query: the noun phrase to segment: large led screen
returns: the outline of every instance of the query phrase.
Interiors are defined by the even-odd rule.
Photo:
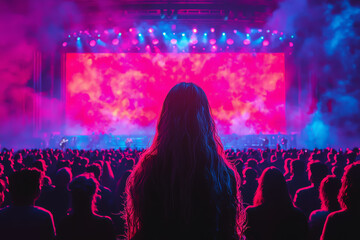
[[[241,135],[262,133],[267,134],[286,133],[285,108],[285,66],[283,53],[146,53],[67,53],[66,58],[66,135],[89,135],[93,133],[111,133],[115,135],[153,135],[162,104],[168,91],[179,82],[193,82],[202,87],[208,97],[219,134],[224,135],[234,134]]]

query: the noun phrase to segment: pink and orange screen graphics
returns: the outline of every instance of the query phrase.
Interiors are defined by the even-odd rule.
[[[286,133],[285,110],[285,62],[284,53],[155,53],[67,53],[66,57],[66,135],[89,135],[93,133],[111,133],[115,135],[153,135],[162,104],[168,91],[176,84],[183,81],[188,82],[193,82],[203,88],[209,100],[218,131],[220,135],[235,134],[241,135],[261,133],[265,134]]]

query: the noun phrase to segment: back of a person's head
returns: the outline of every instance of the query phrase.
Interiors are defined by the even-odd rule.
[[[322,208],[323,210],[330,211],[335,211],[340,209],[340,206],[337,197],[341,186],[341,182],[340,179],[335,176],[329,175],[323,179],[320,185],[319,192]]]
[[[88,165],[86,168],[86,172],[89,173],[93,173],[95,178],[99,181],[100,179],[101,174],[102,170],[101,165],[97,163],[95,163]]]
[[[34,169],[22,169],[10,175],[9,180],[9,190],[13,204],[16,205],[32,205],[39,195],[41,188],[41,180],[42,176],[41,172],[37,169],[33,168]]]
[[[270,206],[282,207],[286,208],[287,207],[292,206],[290,197],[288,191],[286,181],[282,173],[277,168],[273,167],[267,167],[263,172],[259,179],[259,184],[255,194],[254,201],[255,206],[263,205]]]
[[[308,170],[309,178],[310,182],[316,185],[320,185],[321,181],[326,177],[328,173],[328,169],[326,165],[323,163],[317,160],[315,161],[313,161],[309,162],[308,166]]]
[[[4,202],[5,196],[6,187],[5,183],[1,178],[0,181],[0,208],[3,202]]]
[[[67,188],[68,185],[72,179],[72,173],[70,168],[65,167],[60,169],[59,169],[56,173],[54,181],[54,185],[59,188]]]
[[[360,163],[353,163],[345,168],[345,172],[343,177],[342,179],[342,183],[338,197],[338,199],[340,203],[342,208],[351,209],[349,210],[356,209],[358,212],[360,209]]]
[[[255,182],[257,177],[257,171],[254,169],[250,167],[248,167],[243,170],[243,174],[244,178],[247,183],[251,182]]]
[[[257,161],[253,158],[249,159],[246,163],[246,166],[251,168],[255,168],[256,169],[258,165]]]
[[[98,190],[99,185],[97,181],[92,175],[88,174],[83,174],[74,178],[69,184],[69,188],[72,198],[72,210],[75,212],[84,212],[90,211],[94,212],[96,210],[95,207],[95,200],[96,200],[95,196]]]
[[[306,165],[304,161],[297,159],[293,159],[295,160],[291,161],[290,166],[290,171],[294,176],[299,175],[305,174],[306,172]]]
[[[130,238],[135,234],[141,224],[145,221],[153,223],[151,215],[148,210],[143,208],[144,205],[154,204],[161,207],[156,216],[166,222],[168,218],[176,219],[180,223],[189,223],[194,210],[199,208],[193,204],[200,202],[193,198],[200,196],[208,196],[209,200],[219,209],[225,206],[237,216],[240,215],[239,195],[238,190],[240,183],[238,174],[232,164],[225,159],[224,151],[220,139],[217,134],[215,124],[211,114],[209,103],[205,93],[200,87],[192,83],[183,82],[174,86],[169,92],[165,98],[156,128],[156,133],[152,145],[141,157],[129,178],[126,189],[127,198],[126,215],[129,230],[128,234]],[[152,203],[147,199],[150,195],[143,195],[145,188],[155,188],[161,202]],[[234,227],[240,227],[237,221]],[[213,214],[210,208],[208,214]],[[226,219],[234,222],[236,219]],[[216,216],[208,217],[207,220]],[[229,215],[233,213],[223,213]]]
[[[39,159],[37,160],[33,163],[33,167],[41,171],[41,172],[45,172],[47,168],[45,161],[43,159]]]

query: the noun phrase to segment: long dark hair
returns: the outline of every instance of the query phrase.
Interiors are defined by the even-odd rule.
[[[170,226],[177,225],[185,232],[195,224],[210,224],[205,228],[210,231],[214,239],[217,234],[223,239],[238,239],[242,231],[244,222],[238,189],[240,184],[239,176],[233,165],[225,159],[223,147],[217,134],[207,98],[203,90],[195,84],[182,82],[174,86],[166,96],[158,122],[155,136],[152,145],[142,156],[129,177],[126,187],[126,193],[127,197],[125,209],[125,215],[127,226],[127,235],[130,240],[136,233],[143,230],[150,224],[164,224]],[[160,232],[163,226],[159,226]]]
[[[342,179],[342,185],[339,192],[338,199],[340,204],[343,209],[348,209],[358,211],[360,210],[360,163],[354,163],[349,165],[345,168],[345,172],[344,175]]]
[[[293,206],[288,191],[286,181],[283,175],[277,168],[273,167],[267,167],[259,178],[259,184],[254,197],[254,206],[258,206],[263,205],[268,206],[274,208],[286,208]]]

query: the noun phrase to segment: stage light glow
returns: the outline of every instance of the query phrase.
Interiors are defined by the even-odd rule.
[[[68,46],[67,45],[67,42],[63,42],[62,45],[64,47]]]
[[[69,38],[71,38],[71,35],[68,35]]]
[[[237,32],[237,30],[235,29],[233,31],[235,35]]]
[[[270,33],[270,30],[265,31],[268,33]]]
[[[212,28],[209,30],[213,33],[216,31],[214,30],[216,29]]]
[[[217,46],[215,45],[214,44],[211,48],[212,51],[216,51],[217,50]]]
[[[233,40],[229,38],[229,40],[228,38],[226,42],[228,45],[232,45],[234,42],[234,40]]]
[[[209,43],[212,45],[216,44],[216,39],[210,39]]]
[[[207,36],[207,33],[204,33],[204,36]]]
[[[182,33],[183,38],[185,35],[185,33]]]
[[[140,37],[143,35],[140,33],[137,35]]]
[[[177,43],[177,39],[171,39],[171,42],[170,40],[171,44],[175,45]]]
[[[77,41],[80,41],[80,37],[77,37]]]
[[[246,37],[249,38],[250,36],[250,34],[246,34]]]
[[[222,36],[225,36],[227,34],[224,32],[223,31]]]
[[[194,44],[193,45],[198,43],[198,40],[195,38],[191,38],[190,40],[190,44]]]
[[[294,38],[294,35],[291,35],[291,38]]]
[[[164,37],[166,34],[166,32],[165,32],[162,33]]]
[[[113,39],[112,42],[113,45],[118,45],[119,43],[119,39]]]
[[[91,40],[89,44],[92,48],[93,47],[96,45],[96,41],[95,40]]]
[[[273,31],[274,34],[278,34],[278,31],[276,30]]]
[[[292,47],[294,46],[293,42],[289,42],[289,46]]]
[[[121,36],[122,34],[123,33],[119,33],[118,36]]]
[[[133,28],[129,28],[129,32],[133,32]]]
[[[279,40],[283,40],[283,38],[281,37],[279,37]]]
[[[258,32],[262,32],[263,30],[262,29],[258,29]]]
[[[264,47],[269,46],[269,44],[270,44],[268,40],[264,40],[263,42],[263,46],[266,46]]]
[[[197,33],[199,31],[195,28],[193,28],[192,31],[193,33]]]
[[[261,36],[262,41],[264,38],[264,36]]]
[[[157,39],[153,39],[152,42],[153,45],[157,45],[159,42],[159,40]]]
[[[133,39],[132,42],[133,45],[136,45],[140,42],[136,39]]]
[[[154,31],[154,29],[153,28],[149,28],[148,31],[149,33],[153,33]]]
[[[101,37],[101,35],[99,34],[96,36]]]
[[[252,43],[251,42],[249,39],[245,39],[243,42],[244,45],[248,45]]]

